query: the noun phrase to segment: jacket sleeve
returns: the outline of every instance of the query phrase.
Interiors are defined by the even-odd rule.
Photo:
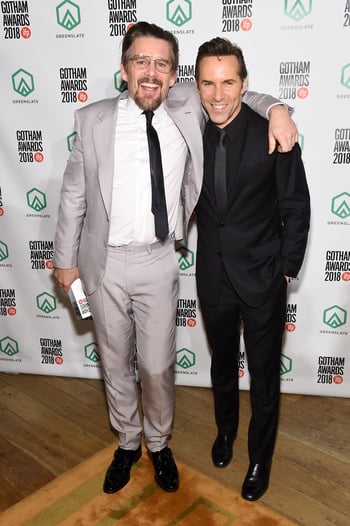
[[[297,143],[291,152],[285,153],[276,153],[276,169],[275,176],[278,195],[280,213],[282,224],[282,238],[281,255],[284,276],[296,277],[302,265],[306,248],[310,223],[310,197],[303,163],[301,157],[301,150]]]
[[[63,181],[61,189],[58,214],[54,246],[55,250],[53,261],[55,267],[60,268],[70,268],[77,266],[80,237],[86,209],[85,186],[82,145],[79,121],[79,112],[76,112],[74,129],[76,133],[74,145],[66,166],[63,177]]]
[[[270,95],[266,94],[261,94],[256,92],[250,91],[246,91],[243,96],[242,101],[247,104],[250,108],[261,116],[268,120],[269,120],[268,113],[269,109],[273,106],[278,104],[282,104],[286,106],[288,110],[290,116],[294,114],[294,110],[291,106],[286,105],[279,100]]]

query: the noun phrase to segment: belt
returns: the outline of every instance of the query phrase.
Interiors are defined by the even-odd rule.
[[[174,243],[174,239],[168,238],[164,242],[160,241],[156,241],[152,243],[145,243],[147,244],[139,243],[133,243],[122,245],[109,245],[108,248],[114,251],[124,252],[131,253],[139,253],[143,252],[145,253],[149,253],[160,248],[162,248]]]

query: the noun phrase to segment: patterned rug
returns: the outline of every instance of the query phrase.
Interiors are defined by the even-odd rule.
[[[101,490],[106,468],[109,464],[116,445],[112,444],[75,468],[60,476],[33,494],[2,513],[0,519],[0,526],[232,526],[295,526],[295,523],[260,504],[245,502],[237,493],[183,464],[177,461],[180,474],[180,489],[174,493],[167,493],[161,490],[154,481],[153,465],[144,450],[140,461],[133,466],[130,483],[119,492],[109,496]]]

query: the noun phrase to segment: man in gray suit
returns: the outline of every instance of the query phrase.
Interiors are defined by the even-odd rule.
[[[179,481],[178,472],[168,442],[172,428],[174,405],[175,320],[178,290],[178,268],[174,241],[185,237],[187,226],[201,190],[203,157],[202,136],[205,120],[196,88],[191,84],[174,86],[178,64],[178,43],[172,34],[153,24],[138,22],[128,31],[123,40],[121,72],[129,90],[114,98],[94,103],[77,111],[75,115],[76,141],[64,174],[55,240],[54,275],[59,285],[66,293],[76,278],[81,277],[90,304],[102,365],[111,426],[119,434],[119,446],[107,471],[103,487],[105,492],[114,493],[129,483],[131,466],[141,457],[142,426],[147,449],[154,465],[156,481],[163,490],[171,492],[178,489]],[[152,203],[153,199],[150,173],[153,169],[147,132],[152,116],[160,145],[164,180],[167,222],[165,233],[158,234]],[[285,108],[279,106],[270,117],[277,128],[276,138],[285,150],[290,150],[297,138],[296,129]],[[141,381],[141,404],[143,427],[139,415],[138,390],[133,363],[136,344],[139,374]],[[272,97],[251,95],[251,99],[259,99],[260,112],[265,116]]]

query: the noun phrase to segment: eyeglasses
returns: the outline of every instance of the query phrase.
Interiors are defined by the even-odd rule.
[[[168,60],[160,58],[154,58],[150,56],[142,55],[135,55],[135,56],[127,58],[128,63],[130,61],[136,69],[143,70],[147,69],[152,61],[154,62],[156,70],[161,73],[169,73],[173,68],[173,64]]]

